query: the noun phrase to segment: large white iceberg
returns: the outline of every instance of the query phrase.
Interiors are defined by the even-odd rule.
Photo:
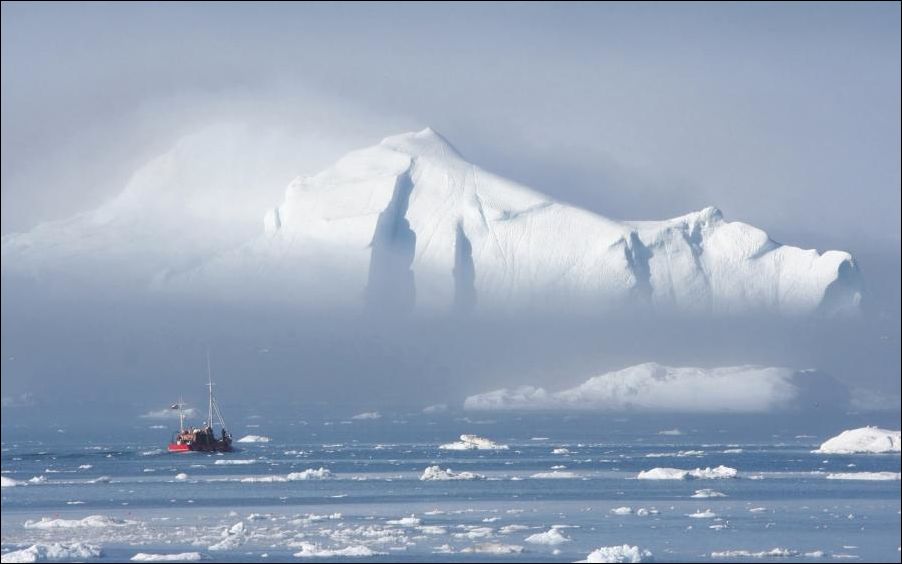
[[[848,391],[833,378],[818,372],[777,367],[745,366],[709,368],[664,366],[656,363],[646,363],[593,377],[576,387],[557,392],[549,392],[542,388],[529,386],[491,391],[466,398],[464,408],[470,410],[636,410],[682,412],[761,412],[812,407],[844,406],[848,400]]]
[[[900,452],[902,432],[869,426],[845,431],[823,443],[816,452],[834,454],[873,453]]]
[[[563,309],[605,311],[631,304],[712,314],[755,313],[800,314],[858,309],[861,287],[857,265],[847,252],[806,250],[777,243],[763,231],[745,223],[728,221],[713,207],[663,221],[617,221],[567,204],[470,164],[439,134],[429,128],[386,138],[374,146],[349,153],[325,171],[290,182],[283,202],[262,215],[263,230],[239,245],[223,224],[222,201],[190,197],[191,189],[215,181],[196,171],[210,167],[196,155],[196,145],[218,143],[211,134],[188,142],[139,170],[123,193],[99,209],[66,220],[42,224],[29,232],[2,237],[3,272],[49,280],[48,273],[84,269],[91,281],[99,270],[113,276],[125,272],[159,290],[214,298],[379,307],[394,310],[538,310],[559,312]],[[186,208],[190,217],[173,221]]]

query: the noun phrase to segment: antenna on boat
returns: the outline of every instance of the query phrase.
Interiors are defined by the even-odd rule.
[[[208,416],[207,423],[208,427],[212,429],[213,423],[213,387],[212,372],[209,349],[208,348],[207,353],[208,383],[209,395]]]

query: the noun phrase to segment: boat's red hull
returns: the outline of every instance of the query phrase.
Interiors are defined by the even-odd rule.
[[[230,444],[223,444],[220,442],[210,445],[187,444],[171,443],[168,444],[168,452],[173,453],[202,452],[231,452],[232,448]]]

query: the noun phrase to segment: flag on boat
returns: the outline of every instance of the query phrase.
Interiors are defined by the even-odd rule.
[[[177,403],[170,406],[170,409],[179,409],[180,407],[181,406]]]

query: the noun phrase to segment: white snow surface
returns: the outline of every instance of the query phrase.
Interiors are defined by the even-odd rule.
[[[505,388],[468,397],[464,403],[464,409],[478,411],[540,410],[579,410],[689,412],[743,412],[747,413],[803,409],[811,405],[845,405],[848,397],[846,389],[830,376],[814,371],[752,365],[710,368],[666,366],[650,362],[595,376],[575,387],[557,392],[549,392],[540,387],[524,386],[511,389]]]
[[[614,309],[626,303],[712,314],[757,313],[797,314],[858,310],[862,288],[857,264],[847,252],[806,250],[774,242],[764,231],[742,222],[729,222],[714,206],[664,221],[618,221],[567,204],[470,164],[440,135],[429,128],[386,138],[374,146],[351,152],[317,175],[297,178],[288,185],[283,202],[260,214],[263,228],[248,240],[244,224],[233,230],[223,228],[230,221],[214,191],[192,199],[194,189],[219,182],[252,192],[253,178],[232,179],[227,170],[211,170],[208,156],[199,155],[197,148],[221,143],[222,133],[215,130],[187,139],[137,172],[121,194],[93,211],[2,237],[3,272],[41,279],[48,271],[81,267],[87,272],[127,273],[153,289],[225,299],[294,301],[303,296],[313,304],[360,306],[370,298],[393,308],[507,310]],[[161,232],[182,245],[156,243]]]
[[[600,547],[589,554],[586,559],[579,562],[592,563],[635,563],[650,562],[654,560],[650,551],[641,549],[637,546],[632,546],[625,544],[618,546],[612,546]]]
[[[816,452],[832,454],[875,453],[900,452],[902,448],[902,432],[869,426],[845,431],[823,443]]]
[[[71,560],[82,561],[93,558],[99,558],[102,554],[101,548],[95,545],[78,542],[79,543],[63,543],[35,544],[27,548],[5,553],[0,559],[4,563],[33,563],[38,562]]]

